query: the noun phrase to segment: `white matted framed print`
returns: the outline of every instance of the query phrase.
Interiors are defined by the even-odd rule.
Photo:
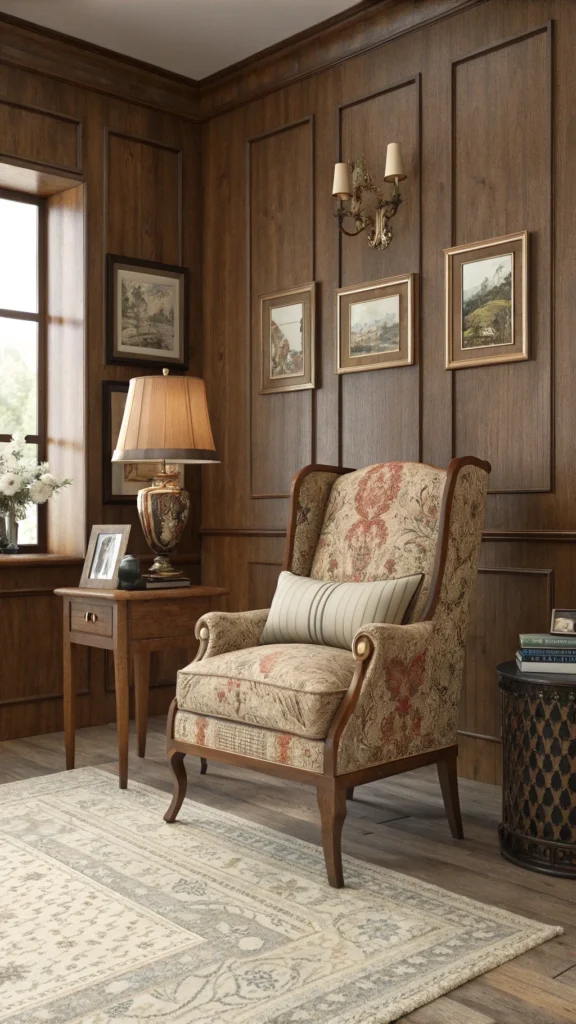
[[[315,388],[315,284],[311,283],[300,287],[259,296],[260,312],[260,336],[261,394],[266,394]]]
[[[445,249],[446,321],[446,369],[457,369],[529,359],[528,300],[528,231],[517,233]]]
[[[104,589],[118,589],[118,567],[126,552],[130,531],[130,525],[93,525],[79,586],[83,588]]]
[[[339,289],[337,293],[337,333],[336,348],[337,374],[413,365],[415,360],[416,336],[416,274],[406,274],[356,286]]]
[[[188,268],[107,254],[107,283],[106,306],[107,330],[107,362],[145,366],[155,365],[186,369],[188,361]]]

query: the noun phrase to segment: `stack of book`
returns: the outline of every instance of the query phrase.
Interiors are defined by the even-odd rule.
[[[520,634],[520,647],[516,654],[516,660],[519,671],[526,673],[532,672],[547,673],[576,674],[576,634],[557,635],[549,634]]]

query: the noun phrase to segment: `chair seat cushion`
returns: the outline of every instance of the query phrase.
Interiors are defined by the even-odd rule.
[[[351,651],[305,644],[279,644],[254,647],[218,655],[189,665],[178,673],[176,697],[178,709],[259,726],[314,739],[324,739],[332,719],[351,682],[355,665]]]

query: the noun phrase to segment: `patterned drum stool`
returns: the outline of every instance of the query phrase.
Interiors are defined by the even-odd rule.
[[[500,851],[505,858],[529,869],[557,876],[576,878],[576,677],[556,674],[519,673],[515,662],[507,662],[497,667],[502,702],[503,784],[503,803],[502,822],[499,827]]]

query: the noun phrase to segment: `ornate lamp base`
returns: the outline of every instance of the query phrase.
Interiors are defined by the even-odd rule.
[[[165,472],[155,477],[153,485],[138,492],[137,501],[138,512],[144,535],[149,546],[156,556],[150,571],[145,577],[164,580],[187,578],[172,565],[168,556],[179,543],[188,519],[190,504],[190,499],[187,491],[180,489],[178,482],[178,475]]]

